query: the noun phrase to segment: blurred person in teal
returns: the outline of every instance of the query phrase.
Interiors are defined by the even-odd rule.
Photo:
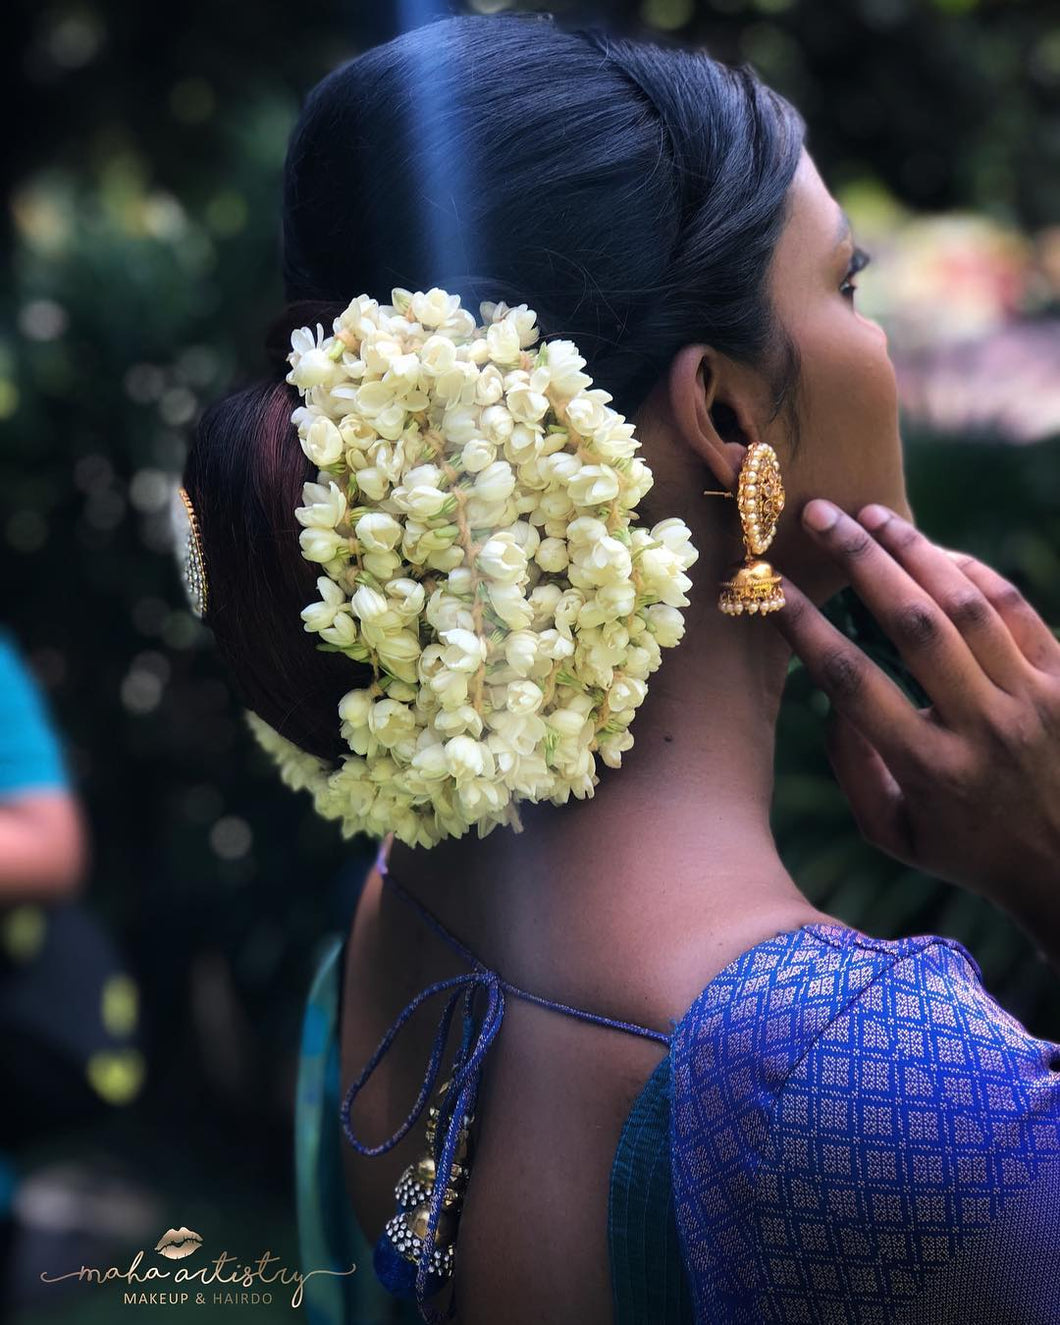
[[[81,809],[74,795],[62,748],[54,733],[43,700],[22,661],[13,634],[0,627],[0,901],[6,907],[21,901],[53,901],[74,896],[80,889],[88,868],[88,832]]]
[[[0,626],[0,1315],[10,1309],[11,1262],[18,1230],[14,1204],[20,1179],[16,1159],[31,1146],[79,1126],[136,1095],[143,1071],[135,1044],[136,992],[99,923],[81,901],[90,861],[88,826],[46,704],[9,630]]]

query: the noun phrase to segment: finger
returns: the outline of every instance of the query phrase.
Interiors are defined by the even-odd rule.
[[[910,522],[888,507],[874,503],[859,511],[857,519],[939,605],[961,635],[978,663],[995,684],[1010,693],[1020,693],[1028,677],[1027,660],[1005,621],[979,585],[961,570],[955,561]]]
[[[938,575],[936,553],[943,553],[976,588],[993,610],[993,619],[983,620],[982,609],[973,601],[963,602],[958,588],[956,600],[949,600],[948,614],[958,627],[988,674],[1003,688],[1018,687],[1020,677],[1019,668],[1023,661],[1049,673],[1060,674],[1060,642],[1051,628],[1010,580],[968,553],[936,545],[890,508],[874,504],[859,511],[859,519],[947,609],[944,591],[936,592],[929,580]],[[886,519],[865,518],[870,511],[886,513]],[[944,576],[933,583],[946,584]],[[1008,637],[998,631],[1002,626]]]
[[[894,856],[908,850],[910,838],[905,797],[899,784],[874,746],[842,712],[834,709],[826,733],[826,750],[837,780],[850,805],[859,829],[866,841]]]
[[[853,587],[895,645],[908,668],[927,693],[944,721],[956,730],[976,721],[998,690],[975,658],[960,632],[939,605],[860,523],[831,503],[816,498],[803,509],[803,525],[845,573]],[[827,510],[836,518],[826,529],[816,529],[810,521]]]
[[[877,749],[892,772],[903,784],[923,776],[933,766],[933,752],[950,734],[918,713],[899,686],[845,635],[828,620],[805,594],[785,576],[781,580],[786,606],[765,616],[785,637],[795,653],[802,659],[814,684],[825,692],[833,704]]]
[[[1036,668],[1055,675],[1060,674],[1060,643],[1048,625],[1015,585],[994,569],[967,553],[957,550],[943,549],[967,578],[975,584],[988,599],[1011,633],[1015,642],[1028,662]]]

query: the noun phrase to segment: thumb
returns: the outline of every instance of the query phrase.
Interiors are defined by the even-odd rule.
[[[869,843],[900,859],[905,859],[903,852],[908,850],[910,842],[904,793],[876,748],[852,722],[833,707],[826,731],[826,750],[836,778],[849,803],[861,834]]]

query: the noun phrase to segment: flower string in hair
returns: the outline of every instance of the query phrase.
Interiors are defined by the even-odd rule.
[[[537,343],[536,313],[523,304],[481,302],[482,327],[455,295],[436,287],[424,293],[393,288],[391,306],[359,294],[334,321],[332,336],[303,327],[292,332],[287,379],[304,397],[292,416],[305,453],[319,469],[297,510],[302,556],[319,566],[318,598],[301,612],[306,631],[319,635],[319,646],[371,667],[372,681],[343,695],[336,715],[349,750],[337,768],[303,751],[248,711],[250,727],[292,788],[308,788],[320,815],[341,821],[344,838],[360,832],[426,846],[476,827],[480,838],[502,823],[521,831],[517,802],[590,797],[597,782],[595,756],[616,769],[633,742],[629,728],[662,652],[683,636],[690,567],[699,555],[681,518],[662,519],[649,530],[633,523],[637,504],[654,482],[632,428],[582,370],[586,363],[570,339]]]

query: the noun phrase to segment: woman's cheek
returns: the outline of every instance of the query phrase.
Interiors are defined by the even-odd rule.
[[[883,430],[893,432],[896,426],[898,402],[898,387],[895,369],[888,352],[886,334],[879,324],[858,314],[857,319],[865,331],[851,337],[851,347],[843,375],[847,400],[846,411],[858,418],[865,432],[872,433]]]
[[[886,353],[888,344],[886,333],[883,327],[873,319],[866,316],[855,310],[855,315],[859,321],[877,335]]]

